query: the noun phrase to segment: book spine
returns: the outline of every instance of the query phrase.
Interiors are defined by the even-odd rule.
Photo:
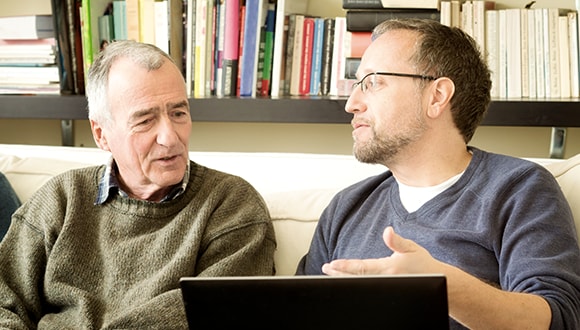
[[[113,6],[113,16],[114,36],[115,40],[127,40],[127,34],[126,9],[126,1],[116,0],[112,2]]]
[[[288,15],[288,23],[287,40],[285,49],[284,74],[283,95],[290,95],[291,76],[293,61],[294,40],[296,25],[296,19],[297,15],[293,14]]]
[[[237,78],[239,45],[240,11],[240,7],[239,0],[226,0],[226,15],[225,20],[227,23],[225,26],[224,37],[223,70],[223,92],[224,96],[232,96],[236,95],[237,86]]]
[[[324,21],[324,31],[322,57],[321,84],[320,83],[321,95],[328,95],[330,91],[331,70],[333,58],[334,24],[334,18],[325,18]]]
[[[324,19],[320,18],[315,18],[313,47],[312,62],[312,69],[310,81],[310,95],[319,95],[320,93],[321,76],[322,64],[322,54],[324,34]]]
[[[274,40],[271,83],[270,94],[273,97],[277,97],[283,94],[283,71],[285,59],[284,52],[287,35],[287,16],[285,13],[285,4],[286,0],[276,0],[276,10],[275,23]]]
[[[273,54],[275,26],[276,22],[276,14],[274,6],[270,6],[267,12],[266,17],[266,21],[264,49],[264,56],[262,72],[262,82],[261,86],[260,95],[265,96],[270,95],[270,83],[272,75]]]
[[[296,15],[296,21],[294,35],[293,54],[292,61],[292,65],[290,75],[290,95],[300,95],[300,82],[301,76],[302,54],[304,23],[305,15]]]
[[[90,0],[81,0],[81,11],[80,15],[81,19],[82,43],[83,55],[83,63],[85,75],[88,73],[88,70],[93,60],[92,38],[91,15],[90,4]]]
[[[197,0],[196,4],[195,21],[196,21],[195,28],[195,55],[194,74],[194,97],[205,97],[205,59],[206,37],[207,39],[206,28],[207,0]]]
[[[220,97],[224,96],[223,79],[223,56],[225,44],[225,27],[226,5],[225,1],[221,2],[217,1],[217,17],[216,40],[216,47],[214,59],[215,75],[215,92],[216,96]]]
[[[140,23],[139,4],[139,0],[125,0],[127,30],[127,39],[131,40],[140,41]]]
[[[304,26],[302,46],[302,60],[300,68],[299,95],[308,95],[310,92],[310,87],[312,64],[312,58],[313,50],[312,52],[314,29],[314,18],[309,17],[305,17],[304,22]]]
[[[383,8],[381,1],[382,0],[342,0],[342,8],[345,9],[379,9]]]
[[[384,21],[389,19],[400,18],[411,18],[430,19],[440,21],[440,12],[436,10],[419,10],[407,9],[403,10],[391,9],[377,11],[371,10],[350,10],[346,12],[346,27],[347,31],[356,32],[368,32],[373,30],[375,26]]]
[[[244,41],[242,45],[240,81],[240,96],[252,96],[255,90],[254,77],[256,71],[255,60],[258,55],[257,51],[259,46],[259,36],[257,31],[259,31],[260,11],[262,4],[261,0],[246,0],[246,4],[244,28]]]

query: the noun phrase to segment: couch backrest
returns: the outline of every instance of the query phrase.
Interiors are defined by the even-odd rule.
[[[275,255],[278,275],[290,275],[294,273],[298,261],[307,251],[317,222],[320,215],[333,196],[341,189],[362,179],[386,170],[381,166],[361,164],[351,156],[277,153],[239,153],[191,152],[189,157],[199,163],[216,169],[241,176],[254,185],[263,196],[270,210],[278,242],[278,248]],[[53,176],[66,170],[106,162],[108,154],[98,149],[57,147],[0,145],[0,171],[5,173],[21,200],[25,201],[43,184]],[[576,223],[576,228],[580,230],[580,154],[565,161],[557,161],[545,159],[534,159],[552,172],[558,181],[572,208]]]

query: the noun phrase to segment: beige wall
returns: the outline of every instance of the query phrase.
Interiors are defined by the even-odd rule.
[[[211,151],[289,152],[351,154],[351,127],[346,124],[286,124],[264,123],[194,123],[190,144],[190,150]],[[550,128],[526,127],[480,127],[471,144],[487,150],[522,157],[545,157],[549,156]],[[14,143],[52,145],[61,145],[60,120],[16,120],[0,119],[0,143]],[[331,17],[344,15],[341,5],[342,0],[309,0],[309,10],[310,14]],[[75,146],[95,146],[90,133],[90,129],[87,121],[75,121]],[[580,128],[569,128],[565,157],[580,153]],[[574,8],[574,0],[539,0],[534,6]],[[528,1],[505,0],[496,2],[499,6],[523,7]],[[0,10],[17,8],[12,1],[1,1]],[[45,10],[44,4],[50,4],[50,0],[33,0],[39,3],[39,8]]]

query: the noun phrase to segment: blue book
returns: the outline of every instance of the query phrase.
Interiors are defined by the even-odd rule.
[[[239,88],[240,92],[240,96],[256,96],[257,68],[257,63],[259,44],[259,35],[261,28],[261,17],[263,0],[246,0],[244,27],[243,33],[244,33],[243,39],[244,41],[240,58],[241,63],[240,68],[240,84]]]
[[[320,93],[321,80],[322,66],[322,55],[324,35],[324,18],[315,18],[314,31],[312,62],[310,93],[310,95],[319,95]]]

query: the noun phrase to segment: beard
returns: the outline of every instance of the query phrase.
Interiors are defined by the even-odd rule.
[[[407,125],[398,125],[403,127],[407,126],[406,131],[400,131],[394,134],[389,135],[387,131],[376,131],[376,125],[371,124],[371,137],[365,141],[359,141],[355,140],[353,147],[353,152],[356,159],[363,163],[388,165],[387,164],[392,163],[396,158],[403,151],[411,144],[419,139],[427,129],[425,122],[419,117],[417,117]]]

